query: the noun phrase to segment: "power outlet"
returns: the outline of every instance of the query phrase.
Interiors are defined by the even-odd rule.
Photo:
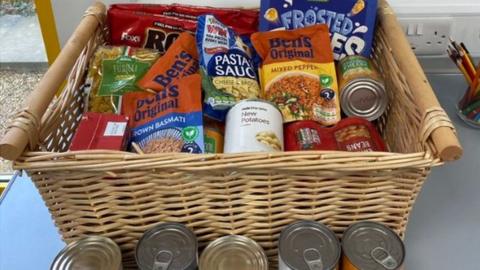
[[[452,17],[434,17],[430,18],[422,17],[424,18],[416,17],[405,17],[399,18],[400,24],[401,24],[414,52],[418,55],[447,55],[446,51],[449,43],[449,38],[452,34],[452,29],[454,21]]]

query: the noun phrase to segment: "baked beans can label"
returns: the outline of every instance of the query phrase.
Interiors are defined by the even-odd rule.
[[[278,109],[272,104],[268,102],[257,100],[245,100],[240,102],[236,105],[228,112],[226,120],[225,134],[224,153],[255,152],[268,152],[283,151],[284,148],[282,116]]]

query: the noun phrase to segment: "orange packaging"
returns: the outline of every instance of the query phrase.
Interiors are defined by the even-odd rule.
[[[331,48],[328,27],[322,24],[291,30],[264,32],[259,32],[252,35],[251,40],[257,52],[263,61],[259,71],[263,98],[276,104],[282,112],[285,122],[291,122],[299,120],[314,120],[324,125],[333,125],[339,121],[341,115],[338,97],[338,90],[335,66]]]
[[[137,86],[144,89],[149,89],[157,92],[159,91],[163,91],[177,81],[187,76],[198,73],[198,56],[195,39],[191,34],[184,32],[179,36],[164,55],[158,59],[145,75],[137,82]]]
[[[132,92],[124,95],[122,109],[122,114],[130,118],[132,131],[131,137],[131,141],[137,144],[144,153],[178,152],[197,153],[204,153],[204,141],[201,90],[201,78],[199,74],[195,74],[174,80],[166,87],[154,94],[147,92]]]

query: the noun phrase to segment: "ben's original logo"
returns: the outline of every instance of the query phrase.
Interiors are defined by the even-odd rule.
[[[291,40],[284,39],[280,38],[273,38],[269,40],[270,48],[271,46],[270,57],[273,59],[284,59],[307,58],[313,58],[313,52],[312,43],[310,37],[303,36],[297,39]]]
[[[140,36],[134,35],[130,35],[126,32],[123,32],[121,36],[121,40],[124,41],[130,41],[135,43],[139,43],[141,39]]]

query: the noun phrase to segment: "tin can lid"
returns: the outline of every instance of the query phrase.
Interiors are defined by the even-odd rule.
[[[372,121],[380,117],[385,111],[388,105],[388,98],[383,84],[375,80],[366,78],[359,78],[352,81],[343,88],[341,92],[341,106],[346,115],[352,116],[356,116],[364,118],[370,121]]]
[[[164,223],[147,230],[137,244],[135,256],[138,267],[142,270],[169,270],[173,269],[177,270],[192,269],[196,269],[197,263],[197,251],[198,245],[196,237],[193,232],[183,225],[179,223]]]
[[[345,232],[342,239],[342,248],[345,255],[353,265],[359,269],[380,270],[392,270],[399,269],[403,263],[405,255],[405,249],[402,241],[396,233],[384,225],[375,222],[363,221],[351,225]]]
[[[251,239],[243,236],[235,235],[229,235],[216,239],[207,246],[200,257],[199,270],[222,270],[226,269],[233,270],[268,270],[268,260],[261,246]]]
[[[279,241],[279,255],[280,259],[289,269],[302,270],[331,270],[336,268],[341,254],[340,244],[335,234],[325,225],[311,221],[300,221],[290,225],[282,230]]]
[[[281,111],[278,106],[278,105],[271,101],[258,98],[250,98],[248,99],[244,99],[239,101],[233,106],[231,107],[233,108],[242,104],[252,102],[257,102],[270,105],[279,112],[281,113]]]
[[[51,270],[90,269],[106,270],[117,269],[122,269],[121,257],[121,253],[119,248],[115,242],[109,238],[98,236],[89,236],[71,243],[61,250],[55,258],[51,266]]]

